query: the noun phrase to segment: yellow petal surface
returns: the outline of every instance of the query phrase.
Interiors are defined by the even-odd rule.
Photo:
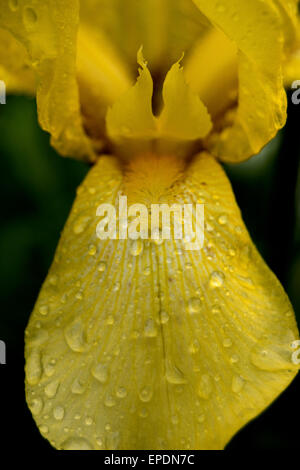
[[[85,134],[82,126],[78,90],[76,79],[76,36],[78,24],[79,5],[77,0],[46,0],[42,2],[35,0],[24,0],[14,1],[0,0],[0,27],[8,30],[26,49],[37,76],[37,98],[39,118],[42,127],[51,134],[52,145],[62,154],[80,158],[93,159],[93,153],[91,145]]]
[[[221,449],[241,427],[267,407],[290,383],[298,370],[292,361],[293,342],[298,339],[297,327],[290,303],[280,284],[267,267],[255,248],[243,223],[229,183],[220,165],[208,153],[198,154],[185,170],[181,160],[171,163],[171,157],[141,157],[132,161],[128,169],[121,168],[118,159],[103,156],[93,168],[80,188],[60,241],[53,264],[41,291],[26,331],[26,392],[28,404],[43,436],[59,449]],[[131,202],[150,204],[154,202],[205,203],[205,242],[202,251],[188,251],[183,240],[100,240],[96,237],[97,207],[103,203],[117,204],[119,194],[127,195]]]
[[[282,67],[284,58],[283,51],[283,42],[285,38],[285,24],[283,18],[283,9],[275,8],[278,3],[267,0],[254,0],[250,2],[235,0],[224,0],[221,5],[219,1],[194,0],[194,2],[215,26],[221,29],[236,45],[238,49],[239,85],[238,110],[232,127],[225,129],[221,134],[215,135],[210,144],[210,148],[215,155],[223,160],[235,162],[241,161],[259,152],[264,145],[269,141],[284,124],[286,119],[286,97],[284,92]]]
[[[7,92],[12,93],[23,93],[31,95],[35,95],[36,89],[36,84],[35,75],[32,69],[30,60],[26,50],[7,30],[0,29],[0,80],[5,81]]]

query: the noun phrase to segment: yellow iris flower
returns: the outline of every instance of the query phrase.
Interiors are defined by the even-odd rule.
[[[243,222],[229,183],[218,161],[239,162],[257,154],[286,122],[286,98],[284,87],[299,74],[298,0],[0,0],[0,71],[9,91],[36,95],[40,125],[51,134],[51,142],[58,152],[92,163],[93,167],[81,186],[60,240],[54,260],[40,293],[26,331],[26,392],[28,404],[43,436],[57,449],[221,449],[239,429],[265,409],[292,381],[299,367],[292,362],[293,344],[299,337],[293,310],[283,288],[264,262],[252,242]],[[127,195],[129,202],[143,204],[184,202],[205,204],[205,245],[202,251],[185,251],[183,241],[171,239],[160,243],[125,240],[98,241],[96,209],[102,202],[115,204],[119,193]]]

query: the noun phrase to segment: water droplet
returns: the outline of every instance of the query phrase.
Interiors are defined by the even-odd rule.
[[[251,355],[251,360],[254,365],[258,368],[262,370],[270,371],[283,370],[293,369],[293,364],[291,358],[291,354],[289,350],[283,346],[278,345],[274,345],[264,349],[257,348]]]
[[[80,380],[76,378],[73,383],[71,387],[71,390],[73,394],[79,394],[79,395],[83,393],[85,389],[84,385]]]
[[[232,346],[232,342],[229,338],[225,338],[227,339],[224,339],[223,344],[224,347],[226,348],[230,348]]]
[[[33,350],[27,360],[26,365],[26,376],[27,380],[30,385],[36,385],[39,381],[41,377],[42,373],[42,369],[40,355],[38,351],[34,350]]]
[[[88,416],[85,418],[85,425],[87,426],[91,426],[93,424],[93,420],[92,417]]]
[[[148,416],[148,411],[144,408],[142,408],[139,413],[139,416],[142,418],[147,418]]]
[[[199,415],[197,420],[198,420],[199,423],[203,423],[205,420],[205,415],[203,414],[201,415]]]
[[[243,378],[240,376],[234,376],[232,380],[232,391],[235,393],[240,393],[243,387],[245,382]]]
[[[110,407],[112,407],[116,405],[116,401],[112,395],[107,395],[104,401],[105,406]]]
[[[58,406],[54,408],[53,413],[54,418],[59,421],[63,420],[65,413],[65,411],[63,407],[62,406]]]
[[[157,335],[157,328],[155,324],[153,319],[148,319],[145,324],[144,333],[145,336],[150,338],[158,336]]]
[[[57,380],[54,381],[47,384],[44,390],[45,394],[48,398],[52,398],[55,397],[56,394],[59,386],[59,381]]]
[[[67,450],[93,450],[93,448],[92,446],[86,439],[82,438],[70,438],[62,444],[62,449]]]
[[[56,286],[58,282],[58,277],[55,275],[51,275],[49,279],[49,283],[53,286]]]
[[[29,404],[29,407],[33,415],[39,415],[41,412],[43,408],[43,401],[40,397],[36,397],[38,398],[34,398]]]
[[[100,262],[98,266],[98,271],[100,272],[104,272],[106,269],[106,263],[104,262]]]
[[[74,322],[67,326],[64,332],[66,341],[71,350],[75,352],[83,352],[85,349],[86,343],[85,345],[84,332],[82,322],[79,318],[78,320]]]
[[[201,309],[201,300],[198,298],[191,298],[188,303],[188,312],[191,314],[199,313]]]
[[[19,5],[19,0],[9,0],[9,6],[12,11],[16,11],[18,9]]]
[[[45,363],[44,370],[44,371],[47,377],[51,377],[54,374],[55,370],[56,361],[54,360],[52,360],[46,364]]]
[[[196,354],[199,350],[199,343],[197,339],[196,339],[194,340],[193,340],[189,347],[189,350],[191,354]]]
[[[210,396],[212,392],[212,382],[210,377],[208,377],[210,376],[206,374],[201,377],[198,387],[198,394],[201,398],[206,399],[208,399]]]
[[[125,398],[127,395],[127,390],[123,387],[119,387],[116,392],[116,396],[119,398]]]
[[[32,28],[37,22],[38,17],[34,9],[29,7],[26,7],[24,10],[23,18],[24,20],[25,26],[29,27],[27,28]]]
[[[149,386],[147,386],[142,389],[141,389],[139,393],[139,397],[142,402],[149,402],[151,399],[153,395],[153,391],[151,387]]]
[[[217,288],[222,286],[224,282],[225,278],[224,274],[216,271],[211,274],[209,283],[212,288]]]
[[[232,357],[231,355],[230,361],[232,364],[236,364],[239,360],[239,357],[237,355],[233,355]]]
[[[97,250],[95,245],[92,244],[89,246],[88,253],[90,256],[94,256],[95,255]]]
[[[130,254],[135,257],[140,255],[142,253],[144,245],[143,246],[143,241],[140,239],[134,241],[133,242],[130,249]]]
[[[103,439],[99,437],[97,437],[96,440],[96,442],[99,447],[103,447]]]
[[[75,222],[73,228],[73,230],[75,234],[79,234],[83,233],[87,226],[90,220],[90,217],[88,216],[80,216]]]
[[[151,273],[151,269],[148,265],[143,271],[143,273],[145,276],[149,276]]]
[[[49,307],[46,305],[42,305],[41,307],[40,305],[39,312],[40,314],[44,316],[46,316],[47,315],[49,311]]]
[[[160,320],[161,324],[165,324],[168,323],[169,319],[169,316],[167,312],[165,311],[161,311],[160,314]]]
[[[227,215],[221,215],[218,220],[219,224],[222,225],[226,225],[228,221]]]
[[[78,291],[75,296],[76,299],[78,300],[82,300],[83,299],[83,295],[82,291]]]
[[[171,384],[183,384],[187,383],[187,381],[183,373],[178,367],[173,364],[169,363],[167,363],[166,370],[166,380]]]
[[[108,377],[108,369],[106,364],[102,364],[98,363],[92,370],[92,374],[95,379],[102,383],[104,383],[107,381]]]
[[[109,450],[117,450],[120,440],[120,436],[119,432],[109,432],[106,438],[106,448]]]
[[[43,434],[47,434],[49,431],[49,430],[48,426],[44,425],[41,425],[40,428],[41,433]]]

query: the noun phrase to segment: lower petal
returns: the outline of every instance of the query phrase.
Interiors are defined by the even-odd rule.
[[[125,171],[115,158],[102,156],[80,188],[59,244],[52,266],[40,293],[26,332],[26,391],[28,404],[43,436],[59,449],[221,449],[239,429],[263,410],[285,389],[294,377],[298,367],[292,362],[293,342],[299,337],[291,305],[279,282],[267,267],[251,241],[243,222],[229,183],[220,165],[207,153],[196,156],[186,168],[169,157],[138,159]],[[205,242],[202,251],[189,251],[182,240],[112,240],[100,241],[96,235],[97,222],[96,209],[102,202],[116,205],[120,194],[127,195],[129,201],[143,204],[180,202],[205,204]]]

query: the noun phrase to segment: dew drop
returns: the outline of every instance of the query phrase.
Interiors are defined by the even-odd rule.
[[[232,357],[231,355],[230,361],[232,364],[236,364],[239,360],[239,357],[237,355],[233,355]]]
[[[152,338],[157,336],[157,328],[155,324],[153,319],[148,319],[145,324],[144,331],[145,338],[146,337]]]
[[[116,392],[116,396],[119,398],[125,398],[127,395],[127,390],[123,387],[119,387]]]
[[[160,320],[161,324],[167,324],[169,320],[169,316],[167,312],[165,311],[161,311],[160,314]]]
[[[94,256],[95,255],[97,250],[95,244],[94,246],[93,244],[89,246],[88,253],[90,256]]]
[[[86,344],[85,343],[84,336],[84,332],[82,322],[79,318],[79,320],[75,321],[66,327],[64,332],[66,341],[71,350],[75,352],[83,352],[85,349]]]
[[[88,216],[80,216],[75,222],[73,227],[73,231],[75,234],[79,234],[83,233],[87,226],[90,220],[90,217]]]
[[[166,370],[166,380],[171,384],[183,384],[187,383],[187,381],[183,373],[176,365],[169,363],[167,363]]]
[[[225,278],[224,274],[216,271],[211,274],[209,282],[211,287],[213,288],[217,288],[222,286],[224,282]]]
[[[221,215],[218,220],[219,224],[222,225],[226,225],[228,221],[227,215]]]
[[[108,369],[106,364],[102,364],[100,363],[93,367],[92,372],[93,377],[101,383],[106,383],[106,382],[108,378]]]
[[[110,408],[116,405],[116,401],[112,395],[107,395],[104,401],[105,406]]]
[[[232,380],[232,391],[235,393],[239,393],[243,389],[245,381],[244,380],[241,376],[234,376]]]
[[[251,360],[253,364],[259,369],[269,371],[284,370],[293,369],[293,364],[291,358],[290,352],[286,348],[282,348],[279,346],[274,346],[274,348],[258,349],[251,354]]]
[[[57,393],[57,392],[59,385],[59,381],[57,380],[54,381],[47,384],[44,390],[45,394],[48,398],[54,398]]]
[[[229,338],[225,338],[227,339],[224,339],[223,344],[224,347],[226,348],[230,348],[232,346],[232,342]]]
[[[85,425],[87,426],[91,426],[93,424],[93,420],[92,417],[88,416],[85,418]]]
[[[139,239],[134,241],[133,242],[130,249],[130,254],[135,257],[140,255],[141,254],[143,250],[143,245],[144,247],[142,240]]]
[[[39,312],[40,314],[44,316],[46,316],[49,312],[49,307],[46,305],[42,305],[41,307],[40,305]]]
[[[212,392],[212,382],[210,377],[208,377],[210,376],[206,374],[201,377],[198,387],[198,394],[201,398],[206,399],[208,399],[210,396]]]
[[[40,397],[36,397],[38,398],[34,398],[29,404],[29,407],[33,415],[39,415],[41,412],[43,408],[43,401]]]
[[[106,268],[106,263],[104,262],[100,262],[98,266],[98,271],[101,272],[105,272]]]
[[[62,406],[58,406],[54,408],[53,413],[54,418],[58,421],[59,421],[63,420],[65,413],[65,411],[63,407]]]
[[[24,11],[23,17],[25,26],[32,28],[37,22],[38,17],[34,9],[29,7],[26,7]]]
[[[9,0],[9,7],[12,11],[16,11],[18,9],[19,5],[19,0]]]
[[[151,273],[151,269],[148,265],[143,271],[143,273],[145,276],[149,276]]]
[[[50,275],[49,282],[52,286],[56,286],[58,282],[58,277],[56,275],[52,275],[51,277]]]
[[[44,425],[42,425],[41,427],[40,425],[40,430],[42,434],[46,434],[50,431],[49,430],[48,426]]]
[[[139,393],[139,397],[142,402],[148,402],[152,399],[153,393],[153,391],[151,387],[149,386],[147,386],[142,389],[141,389]]]
[[[40,355],[38,351],[34,350],[33,350],[27,360],[26,365],[26,376],[27,380],[30,385],[36,385],[39,381],[41,377],[42,373],[42,369]]]
[[[201,303],[200,299],[195,297],[196,298],[191,298],[188,303],[188,312],[191,314],[199,313],[201,309]]]
[[[84,385],[80,380],[76,378],[73,383],[71,387],[71,390],[73,394],[79,394],[77,395],[83,394],[83,393],[85,389]]]
[[[62,444],[62,449],[69,450],[93,450],[93,448],[92,446],[86,439],[82,438],[70,438]]]

